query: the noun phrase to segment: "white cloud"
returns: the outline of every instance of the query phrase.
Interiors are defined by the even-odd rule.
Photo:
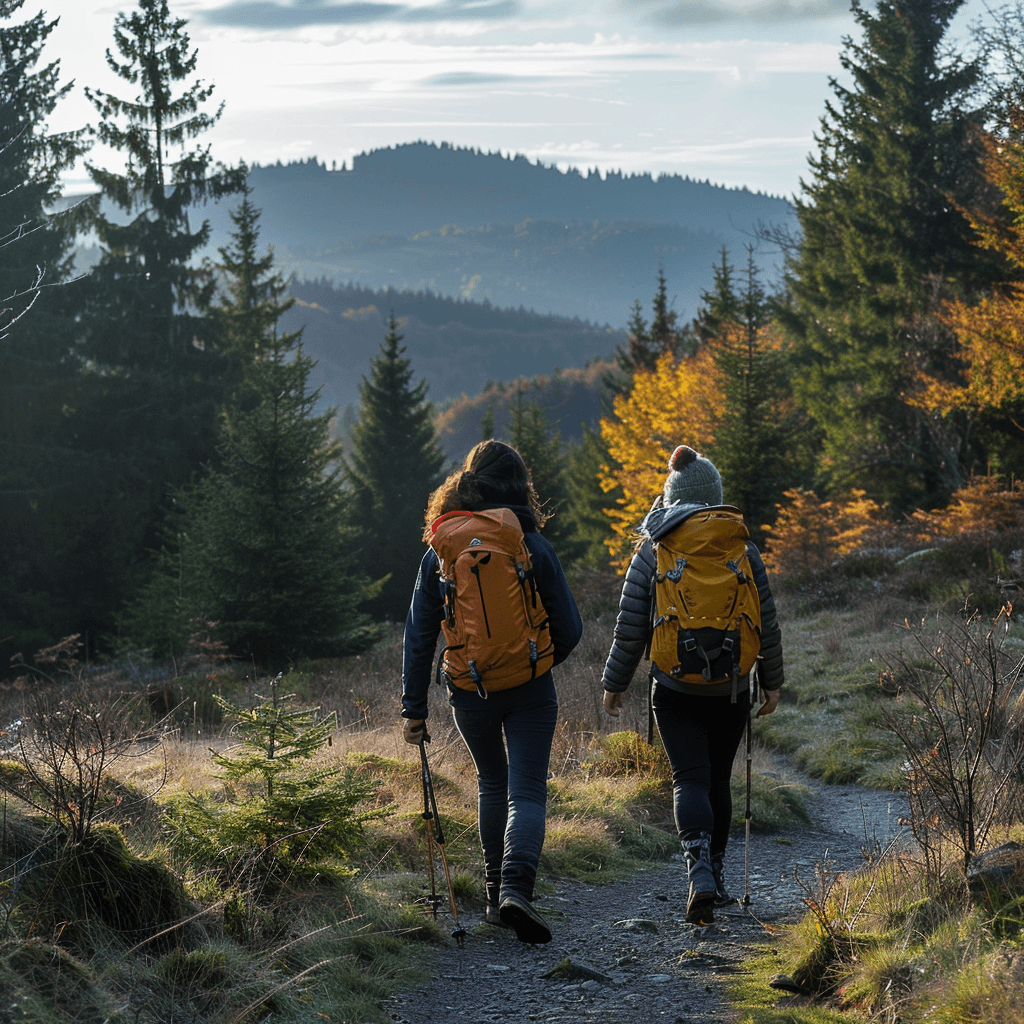
[[[215,101],[225,101],[225,116],[209,138],[218,159],[268,163],[314,152],[327,162],[378,146],[423,139],[566,162],[578,154],[582,165],[633,171],[671,171],[779,192],[794,190],[805,158],[780,142],[783,161],[772,160],[761,143],[747,150],[718,146],[724,124],[750,139],[809,137],[823,108],[828,75],[838,72],[839,30],[817,35],[806,26],[758,36],[743,26],[743,38],[725,22],[713,26],[657,25],[636,16],[668,9],[651,0],[624,8],[620,0],[520,0],[512,6],[486,2],[483,16],[470,20],[470,0],[365,0],[378,6],[365,17],[380,15],[386,2],[417,17],[331,24],[321,15],[342,0],[249,0],[249,9],[232,0],[176,0],[175,11],[191,19],[188,30],[199,50],[199,75],[216,83]],[[105,0],[57,0],[68,8],[55,35],[67,77],[128,97],[131,88],[110,75],[103,60],[117,8]],[[209,12],[253,12],[253,2],[274,3],[305,16],[304,26],[215,23]],[[96,120],[96,113],[79,93],[57,110],[50,123],[56,131]],[[667,129],[685,128],[688,146],[658,149]]]

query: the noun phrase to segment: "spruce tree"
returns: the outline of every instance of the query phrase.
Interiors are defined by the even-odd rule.
[[[984,258],[971,246],[969,225],[956,206],[965,205],[975,186],[974,157],[969,140],[970,98],[979,76],[979,64],[943,53],[943,35],[964,0],[883,0],[871,10],[854,0],[853,12],[862,34],[859,41],[846,38],[840,63],[853,80],[849,89],[835,80],[817,140],[819,147],[796,205],[802,236],[786,262],[789,299],[782,312],[798,347],[797,394],[825,435],[823,468],[834,488],[860,487],[896,508],[936,504],[961,482],[961,439],[939,420],[918,411],[911,391],[920,366],[942,367],[950,348],[948,333],[937,328],[933,314],[938,301],[986,276]]]
[[[630,319],[627,326],[627,340],[625,346],[619,346],[615,354],[618,367],[629,378],[639,370],[653,370],[657,357],[653,346],[640,301],[636,298],[632,307]]]
[[[577,563],[591,569],[603,569],[609,565],[610,554],[607,542],[611,536],[608,516],[605,510],[614,506],[621,495],[621,488],[615,486],[607,493],[600,483],[605,467],[609,467],[613,461],[600,432],[584,425],[582,438],[567,450],[564,474],[565,499],[561,509],[561,526],[565,539],[557,551],[563,563]]]
[[[112,171],[88,162],[87,167],[104,200],[92,224],[100,240],[101,257],[83,286],[76,354],[82,371],[74,404],[69,403],[68,444],[77,452],[85,452],[96,467],[89,495],[99,510],[76,529],[76,548],[68,559],[74,584],[91,590],[77,599],[100,616],[92,630],[110,633],[113,613],[139,584],[145,551],[156,543],[169,492],[188,483],[216,454],[217,417],[229,390],[228,364],[218,353],[213,323],[205,311],[214,287],[212,272],[194,265],[196,256],[208,239],[209,225],[197,215],[203,203],[229,194],[242,184],[242,172],[214,165],[209,148],[193,142],[215,124],[220,111],[204,112],[213,88],[193,79],[198,60],[181,19],[171,17],[166,0],[138,0],[135,11],[116,15],[113,51],[107,50],[107,66],[133,91],[127,99],[94,88],[85,91],[101,117],[93,135],[124,162]],[[118,215],[105,214],[112,203]]]
[[[357,644],[365,620],[357,610],[366,586],[355,565],[347,496],[341,483],[340,444],[330,438],[333,410],[317,412],[318,394],[307,387],[313,363],[301,350],[300,332],[278,334],[275,319],[289,303],[280,301],[285,287],[266,257],[256,256],[258,213],[246,197],[236,216],[233,244],[222,250],[227,285],[216,319],[236,331],[232,344],[253,356],[246,364],[243,389],[225,412],[219,436],[218,463],[197,484],[177,492],[176,509],[165,531],[165,546],[155,560],[155,570],[125,624],[128,635],[159,653],[174,654],[183,646],[192,617],[216,621],[217,635],[237,655],[271,667],[304,655],[340,653]]]
[[[213,86],[192,78],[198,64],[198,51],[191,48],[185,20],[172,17],[166,0],[139,0],[135,13],[118,13],[113,27],[117,56],[108,49],[105,56],[111,72],[138,91],[129,100],[101,90],[84,90],[102,118],[95,131],[97,140],[123,156],[124,170],[108,170],[91,163],[87,168],[105,198],[123,213],[116,219],[99,213],[94,224],[103,250],[100,263],[93,273],[95,300],[87,307],[85,351],[101,365],[127,371],[197,373],[210,361],[207,346],[213,339],[208,319],[202,315],[214,287],[208,272],[191,264],[191,257],[207,243],[210,230],[208,220],[192,227],[192,210],[241,189],[245,168],[228,169],[214,164],[208,146],[187,147],[216,124],[222,108],[210,113],[203,109],[212,96]]]
[[[736,320],[740,313],[740,300],[735,289],[735,270],[729,258],[728,247],[724,245],[720,252],[720,262],[713,266],[713,286],[701,293],[701,306],[694,321],[692,330],[698,342],[705,342],[715,337],[724,321]]]
[[[280,691],[302,681],[289,675],[272,679],[269,693],[250,708],[215,698],[234,723],[232,731],[240,746],[224,752],[211,751],[218,777],[226,783],[226,799],[214,800],[204,794],[179,802],[167,816],[171,844],[195,862],[210,866],[226,884],[251,886],[257,893],[266,882],[294,875],[296,869],[338,873],[329,863],[347,859],[358,848],[366,821],[388,814],[388,808],[359,808],[374,795],[375,783],[351,767],[346,769],[321,757],[336,725],[335,716],[319,708],[299,706],[294,695]],[[230,900],[224,914],[230,928],[232,905]],[[351,877],[352,869],[342,869],[341,877]]]
[[[724,250],[721,264],[715,268],[715,288],[703,294],[708,305],[698,313],[698,329],[720,375],[722,400],[710,452],[723,478],[725,501],[742,509],[755,541],[763,540],[763,527],[774,519],[775,506],[787,489],[807,481],[810,470],[809,439],[803,418],[793,404],[787,377],[789,368],[777,331],[772,326],[772,303],[762,284],[751,246],[740,290],[734,289],[735,274]]]
[[[553,430],[543,409],[536,402],[526,403],[523,387],[519,386],[510,410],[511,414],[509,441],[520,453],[530,472],[534,488],[546,513],[551,517],[544,528],[544,534],[559,551],[566,551],[572,538],[563,512],[566,498],[565,475],[565,455],[559,434]]]
[[[388,333],[360,386],[360,411],[351,433],[351,450],[347,456],[347,476],[352,491],[354,524],[358,532],[362,571],[372,580],[383,580],[379,595],[369,602],[366,609],[373,615],[392,620],[405,619],[417,568],[425,549],[422,540],[424,514],[430,493],[442,482],[445,457],[438,444],[425,380],[413,385],[413,374],[394,313],[388,319]]]
[[[652,304],[652,320],[649,333],[651,346],[655,359],[666,352],[676,356],[680,354],[681,335],[677,325],[677,313],[670,308],[667,291],[667,283],[663,267],[659,266],[658,275],[658,284]]]
[[[691,332],[678,328],[676,311],[670,308],[667,290],[667,282],[663,268],[659,267],[655,294],[652,303],[652,319],[649,325],[645,319],[639,299],[634,301],[627,329],[627,343],[617,348],[615,355],[618,368],[626,376],[626,380],[606,380],[612,391],[620,393],[629,388],[629,381],[636,372],[654,372],[659,358],[667,353],[675,358],[692,353],[693,343]]]
[[[219,259],[217,265],[221,286],[221,297],[211,310],[217,347],[230,366],[229,379],[237,384],[243,382],[249,368],[263,356],[267,345],[275,337],[278,321],[294,304],[295,300],[287,295],[287,284],[275,270],[273,252],[268,248],[261,256],[259,252],[259,219],[262,212],[251,201],[252,190],[247,180],[241,187],[242,201],[229,215],[234,228],[231,234],[229,244],[218,249]]]
[[[15,650],[34,651],[83,627],[69,581],[68,548],[82,521],[77,514],[87,500],[92,477],[89,462],[70,452],[63,431],[65,409],[75,405],[76,366],[68,356],[74,340],[75,286],[65,284],[73,274],[71,252],[75,238],[75,215],[51,213],[61,194],[61,176],[85,150],[82,132],[52,134],[46,121],[72,86],[60,83],[60,60],[42,63],[47,40],[57,23],[40,12],[27,20],[16,21],[24,0],[6,0],[0,7],[0,537],[0,637],[10,637]]]

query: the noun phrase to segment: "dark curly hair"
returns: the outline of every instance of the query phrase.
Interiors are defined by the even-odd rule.
[[[490,438],[475,445],[467,455],[462,469],[452,473],[430,497],[425,517],[424,540],[428,543],[432,540],[431,525],[436,519],[452,510],[476,511],[497,506],[527,506],[531,511],[538,529],[542,527],[549,517],[543,510],[533,484],[529,470],[518,451],[510,445]]]

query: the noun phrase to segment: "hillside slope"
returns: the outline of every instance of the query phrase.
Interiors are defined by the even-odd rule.
[[[321,390],[324,402],[342,407],[359,403],[358,388],[387,332],[387,318],[392,312],[400,323],[406,349],[416,379],[427,379],[430,400],[441,405],[484,391],[489,382],[550,374],[558,368],[581,367],[596,359],[607,359],[624,340],[624,334],[571,319],[542,316],[522,311],[498,309],[484,304],[447,299],[432,295],[373,290],[355,287],[333,287],[329,282],[293,282],[290,290],[298,302],[281,320],[283,330],[303,329],[303,348],[317,363],[310,382]]]
[[[274,246],[278,268],[296,278],[438,294],[624,327],[634,300],[650,301],[659,265],[664,267],[676,310],[684,319],[694,315],[701,291],[711,284],[711,266],[724,244],[740,262],[759,225],[793,225],[793,209],[785,199],[673,176],[567,173],[526,160],[420,142],[356,156],[351,170],[329,170],[317,161],[251,168],[254,201],[262,210],[261,235]],[[213,208],[211,252],[224,243],[230,226],[226,208]],[[778,272],[778,254],[765,249],[756,256],[769,282]]]

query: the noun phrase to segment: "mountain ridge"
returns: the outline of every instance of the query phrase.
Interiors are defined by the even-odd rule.
[[[724,245],[738,262],[745,261],[744,245],[757,243],[761,227],[790,227],[795,223],[793,207],[783,198],[671,175],[582,172],[448,145],[418,142],[359,154],[348,169],[329,169],[316,158],[292,163],[252,166],[249,176],[254,202],[261,210],[261,236],[273,245],[279,270],[297,279],[411,292],[428,290],[444,295],[624,328],[634,301],[652,296],[659,267],[664,271],[680,317],[693,316]],[[228,240],[228,203],[211,208],[211,253]],[[779,254],[761,245],[754,258],[767,280],[779,273]]]

